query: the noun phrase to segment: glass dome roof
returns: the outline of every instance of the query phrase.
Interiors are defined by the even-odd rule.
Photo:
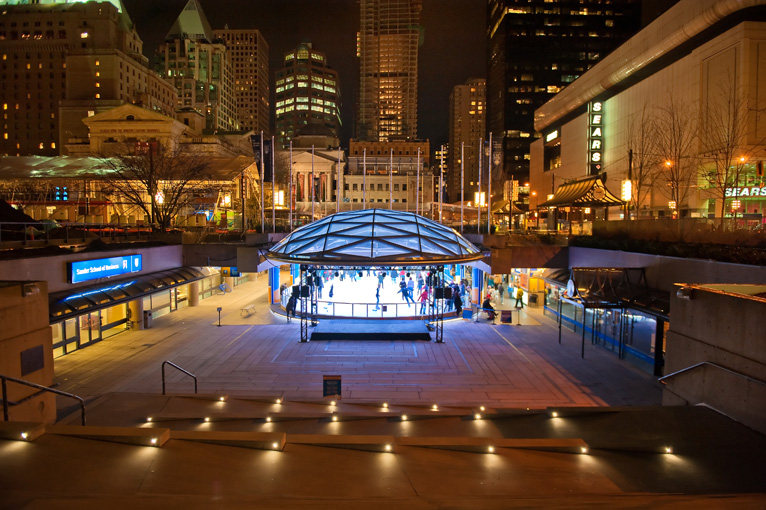
[[[297,229],[270,249],[266,257],[279,262],[340,265],[412,265],[457,263],[482,259],[480,250],[452,229],[414,213],[381,209],[366,209],[337,213]]]

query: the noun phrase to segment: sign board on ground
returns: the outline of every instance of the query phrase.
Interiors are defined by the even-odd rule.
[[[323,397],[333,396],[339,398],[341,397],[341,375],[323,375]]]

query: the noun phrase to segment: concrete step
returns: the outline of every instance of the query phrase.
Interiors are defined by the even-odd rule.
[[[83,438],[88,439],[143,446],[161,447],[167,442],[170,436],[170,430],[166,428],[115,427],[90,426],[50,425],[45,427],[45,433],[49,434]]]
[[[170,431],[170,438],[176,440],[192,441],[210,444],[214,444],[266,450],[276,450],[280,451],[284,449],[286,442],[286,435],[282,433],[242,432],[208,431],[174,431]]]

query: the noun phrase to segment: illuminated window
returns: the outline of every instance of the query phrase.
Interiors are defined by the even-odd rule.
[[[88,38],[88,32],[84,31],[83,33],[82,31],[80,35],[81,39],[85,39]]]
[[[95,66],[99,66],[100,65],[100,61],[98,60],[95,61]]]
[[[44,149],[44,144],[42,143],[39,144],[39,149]]]
[[[100,83],[98,82],[96,82],[95,85],[96,88],[100,88]]]
[[[96,99],[100,99],[100,93],[96,93],[95,96]]]
[[[51,142],[51,149],[55,149],[56,148],[56,144],[55,142]]]

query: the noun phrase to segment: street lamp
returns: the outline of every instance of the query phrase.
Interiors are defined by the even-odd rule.
[[[538,200],[537,199],[537,192],[532,190],[531,195],[531,196],[535,198],[535,207],[534,205],[535,213],[535,223],[536,229],[539,229],[539,215],[537,209]]]

